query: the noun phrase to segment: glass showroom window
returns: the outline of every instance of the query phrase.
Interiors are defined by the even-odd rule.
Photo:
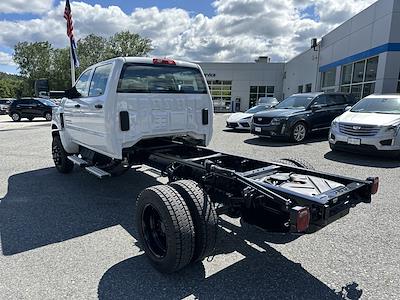
[[[213,101],[215,111],[230,111],[231,95],[232,85],[232,81],[231,81],[212,80],[214,81],[207,81]]]
[[[259,99],[259,98],[267,96],[268,97],[274,97],[274,86],[250,86],[250,92],[249,103],[249,107],[252,107],[256,105]]]
[[[303,85],[299,85],[298,88],[298,93],[303,93]]]
[[[341,86],[340,90],[346,93],[350,93],[354,95],[356,99],[360,99],[374,93],[378,62],[378,56],[359,61],[349,64],[342,66],[341,71]]]
[[[322,88],[325,88],[335,86],[336,70],[336,68],[332,68],[332,69],[325,71],[327,72],[322,72],[322,83],[321,81]]]

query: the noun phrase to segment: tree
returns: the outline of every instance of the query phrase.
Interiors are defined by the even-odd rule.
[[[22,77],[21,76],[0,72],[0,98],[15,98],[20,88],[20,86],[23,81]]]
[[[71,83],[70,66],[70,55],[69,48],[54,49],[49,42],[36,42],[32,43],[26,42],[18,42],[14,48],[14,55],[13,59],[18,66],[24,82],[17,85],[15,92],[23,96],[31,96],[33,93],[34,80],[46,78],[49,80],[49,86],[51,90],[64,90],[70,87]],[[76,71],[77,76],[90,65],[112,58],[120,56],[143,56],[152,50],[150,39],[144,38],[137,34],[126,31],[114,34],[111,38],[106,38],[92,34],[78,40],[77,45],[77,50],[80,66]]]
[[[70,59],[70,53],[68,48],[63,48],[61,49],[54,49],[52,52],[52,64],[50,72],[49,82],[49,86],[51,90],[65,90],[71,87]]]
[[[94,35],[95,34],[91,34],[83,38],[78,40],[77,45],[77,51],[80,63],[80,66],[77,71],[78,74],[83,71],[89,66],[104,60],[110,58],[108,54],[109,43],[107,39],[103,37]]]
[[[109,39],[109,58],[117,57],[121,56],[125,57],[126,56],[143,56],[149,53],[153,49],[151,45],[151,39],[143,38],[139,35],[135,33],[132,33],[128,31],[123,31],[116,34]]]

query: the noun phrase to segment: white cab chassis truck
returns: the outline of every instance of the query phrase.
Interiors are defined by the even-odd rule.
[[[135,216],[138,239],[151,263],[160,272],[171,273],[213,254],[217,237],[218,215],[224,214],[236,218],[241,218],[242,224],[251,224],[268,231],[294,233],[293,239],[300,233],[311,233],[348,214],[351,208],[362,202],[371,203],[371,195],[377,193],[379,182],[377,176],[360,180],[317,171],[301,159],[289,158],[269,162],[218,152],[206,148],[212,136],[213,104],[203,72],[198,65],[169,59],[124,57],[112,59],[91,66],[80,75],[74,87],[66,92],[67,98],[53,111],[52,132],[52,155],[57,170],[62,173],[70,173],[76,165],[99,178],[119,175],[129,170],[132,165],[147,164],[169,179],[169,184],[150,187],[143,190],[137,198]]]

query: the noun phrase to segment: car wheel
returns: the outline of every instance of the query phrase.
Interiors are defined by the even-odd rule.
[[[293,142],[300,143],[304,141],[307,135],[307,126],[305,123],[301,122],[295,124],[291,132],[291,139]]]
[[[15,112],[16,113],[12,113],[11,117],[14,122],[18,122],[22,119],[21,118],[20,114]]]
[[[60,137],[58,135],[53,137],[52,146],[52,154],[54,163],[57,170],[61,173],[70,173],[73,169],[74,165],[73,162],[68,159],[68,154],[65,150],[62,144]]]
[[[44,117],[46,120],[47,121],[51,121],[52,119],[52,114],[48,112],[46,113],[45,113]]]
[[[163,273],[173,273],[183,268],[191,262],[193,255],[195,243],[195,234],[194,227],[190,212],[183,198],[173,187],[166,185],[159,185],[144,189],[137,198],[135,215],[136,225],[138,232],[138,240],[151,264],[159,271]]]

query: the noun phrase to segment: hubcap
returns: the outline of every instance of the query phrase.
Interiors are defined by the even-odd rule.
[[[49,121],[52,119],[52,115],[47,113],[45,116],[45,119]]]
[[[161,217],[157,210],[149,203],[144,209],[142,215],[142,229],[144,238],[146,245],[150,250],[152,254],[159,258],[165,257],[167,250],[167,244],[166,239],[165,226]]]
[[[12,119],[16,121],[19,120],[19,115],[15,113],[12,115]]]
[[[304,140],[306,133],[306,129],[304,125],[300,124],[297,124],[294,130],[294,138],[296,141],[300,141]]]

